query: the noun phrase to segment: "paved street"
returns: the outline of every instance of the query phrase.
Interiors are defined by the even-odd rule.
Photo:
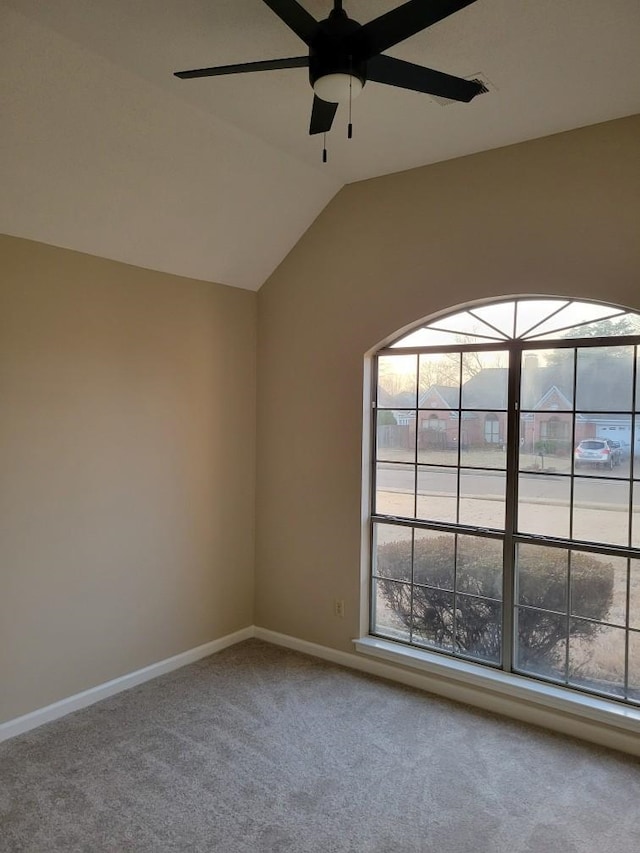
[[[580,476],[575,479],[580,501],[626,506],[628,502],[629,482],[619,478],[619,469],[609,472],[598,469],[581,469]],[[535,498],[564,503],[569,499],[570,478],[556,473],[544,473],[522,472],[519,479],[519,491],[521,499]],[[505,480],[503,471],[463,471],[461,477],[465,494],[503,496]],[[439,492],[445,494],[455,492],[456,469],[432,466],[419,468],[418,493]],[[377,477],[378,487],[387,490],[413,492],[413,467],[386,463],[380,463]]]
[[[570,499],[571,477],[554,474],[522,472],[519,481],[519,531],[550,536],[568,537],[571,533],[576,539],[628,546],[630,489],[629,481],[583,476],[574,478],[573,512]],[[432,467],[419,469],[417,488],[418,516],[429,520],[452,523],[456,522],[483,527],[500,528],[504,526],[504,503],[505,481],[504,473],[497,471],[462,471],[460,483],[459,516],[456,520],[457,502],[456,498],[457,474],[455,469]],[[380,463],[377,474],[377,509],[379,513],[412,517],[414,512],[414,471],[411,466]],[[640,484],[636,491],[638,510],[634,504],[632,545],[640,548]]]

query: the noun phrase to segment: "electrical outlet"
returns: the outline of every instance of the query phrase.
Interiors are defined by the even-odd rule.
[[[335,615],[340,618],[344,618],[345,610],[344,599],[335,599],[334,604]]]

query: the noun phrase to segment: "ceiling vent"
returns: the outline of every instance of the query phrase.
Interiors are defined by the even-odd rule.
[[[496,90],[496,88],[482,72],[465,77],[464,79],[474,82],[482,83],[483,89],[480,93],[481,94]],[[436,103],[442,106],[450,106],[448,105],[459,103],[459,101],[434,95],[428,96]]]

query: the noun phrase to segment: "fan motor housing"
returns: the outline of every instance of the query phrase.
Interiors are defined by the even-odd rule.
[[[364,86],[366,82],[366,61],[354,56],[349,44],[351,36],[361,28],[361,24],[347,17],[346,13],[334,10],[326,20],[319,22],[316,36],[310,45],[309,58],[309,77],[312,88],[319,78],[332,74],[345,74],[357,77]]]

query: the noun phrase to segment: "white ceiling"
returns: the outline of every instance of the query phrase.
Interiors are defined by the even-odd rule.
[[[0,231],[156,269],[250,289],[260,286],[343,184],[640,112],[640,3],[636,0],[480,0],[387,52],[392,55],[464,77],[482,73],[493,89],[469,104],[439,105],[427,96],[370,83],[353,106],[354,138],[347,142],[345,110],[340,111],[328,140],[329,163],[321,164],[322,138],[307,136],[312,95],[305,68],[193,80],[175,79],[174,70],[305,54],[305,45],[259,0],[0,0]],[[348,14],[363,23],[400,4],[400,0],[344,0]],[[315,18],[327,17],[331,0],[300,0]]]

